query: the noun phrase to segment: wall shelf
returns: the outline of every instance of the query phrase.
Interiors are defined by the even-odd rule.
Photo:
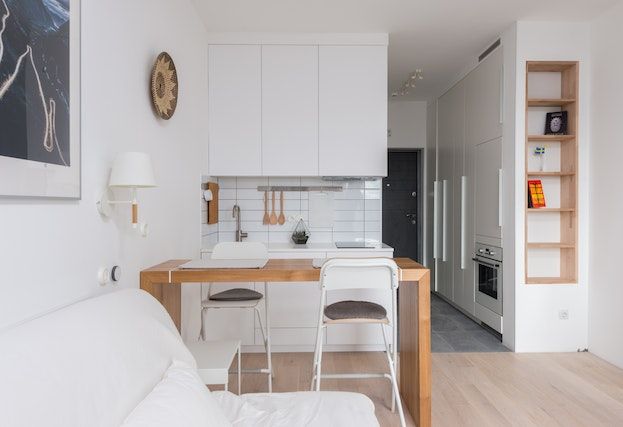
[[[527,209],[529,213],[536,213],[534,212],[542,213],[563,212],[575,212],[575,208],[529,208]]]
[[[527,172],[527,176],[530,177],[556,177],[575,176],[575,172],[549,172],[545,171],[541,172],[531,171],[532,172]]]
[[[548,285],[555,284],[553,285],[564,284],[577,284],[576,279],[572,278],[554,277],[530,277],[526,279],[526,283],[532,285]]]
[[[533,142],[565,142],[575,140],[576,136],[574,135],[528,135],[528,141]]]
[[[533,242],[527,243],[527,247],[531,249],[574,249],[576,245],[572,244],[559,242],[541,242],[539,243]]]
[[[534,98],[532,99],[528,99],[527,102],[528,107],[551,107],[564,106],[575,103],[577,99],[571,98],[554,99],[540,98]]]
[[[525,283],[533,285],[562,284],[577,284],[577,243],[568,242],[578,242],[578,207],[577,186],[579,180],[575,179],[578,169],[578,141],[577,137],[579,102],[579,63],[564,61],[527,61],[526,66],[526,139],[525,150],[526,162],[525,187],[527,192],[527,181],[532,179],[547,178],[557,178],[544,182],[545,196],[546,201],[553,200],[559,207],[533,208],[526,207],[525,220],[525,254],[526,260]],[[556,107],[567,112],[567,135],[538,135],[539,129],[532,120],[543,120],[547,111],[529,107]],[[557,144],[553,147],[554,157],[548,160],[550,167],[559,171],[534,171],[535,167],[531,154],[534,147],[533,142],[549,142]],[[529,242],[529,235],[533,239],[558,240],[554,242]],[[558,73],[560,78],[552,79],[550,74],[546,76],[538,73]],[[559,213],[555,216],[543,216],[536,213]],[[559,253],[553,260],[552,250]]]

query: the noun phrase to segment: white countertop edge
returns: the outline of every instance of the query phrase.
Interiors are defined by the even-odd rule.
[[[331,252],[335,251],[342,252],[393,252],[393,248],[385,244],[379,244],[372,248],[337,248],[334,243],[328,242],[324,243],[310,243],[304,246],[296,246],[291,243],[269,243],[267,246],[269,252]],[[201,253],[212,253],[214,245],[212,245],[201,249]]]

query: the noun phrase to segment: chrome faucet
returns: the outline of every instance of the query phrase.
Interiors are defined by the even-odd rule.
[[[243,238],[247,238],[248,237],[248,233],[241,230],[241,211],[239,206],[238,205],[234,205],[232,213],[232,217],[236,219],[236,237],[235,241],[237,242],[241,242]]]

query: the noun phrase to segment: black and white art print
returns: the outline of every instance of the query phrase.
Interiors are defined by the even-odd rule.
[[[79,2],[74,0],[0,0],[0,196],[15,196],[80,198],[80,172],[79,23]]]

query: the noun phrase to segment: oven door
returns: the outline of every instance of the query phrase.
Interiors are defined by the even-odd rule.
[[[494,260],[478,257],[474,258],[476,266],[476,287],[475,298],[476,302],[501,316],[503,314],[502,309],[502,264]]]

